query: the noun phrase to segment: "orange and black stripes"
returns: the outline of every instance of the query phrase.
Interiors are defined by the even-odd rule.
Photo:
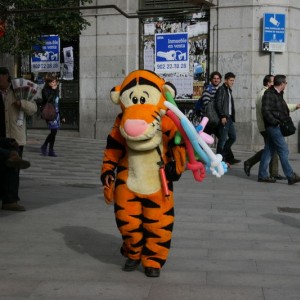
[[[131,73],[126,77],[121,85],[114,88],[111,92],[111,98],[113,102],[121,106],[122,112],[116,119],[112,129],[107,139],[107,145],[105,149],[101,174],[101,179],[104,184],[106,175],[115,175],[114,206],[116,223],[123,239],[121,254],[134,260],[141,260],[144,267],[161,268],[166,261],[171,245],[172,233],[174,221],[173,181],[167,180],[170,195],[166,198],[162,188],[160,174],[160,163],[166,164],[172,161],[173,157],[177,157],[176,171],[180,175],[185,169],[185,148],[180,145],[175,145],[173,141],[177,128],[171,119],[165,115],[166,108],[164,104],[165,98],[163,92],[166,88],[174,92],[174,88],[170,87],[163,79],[154,73],[144,70],[139,70]]]

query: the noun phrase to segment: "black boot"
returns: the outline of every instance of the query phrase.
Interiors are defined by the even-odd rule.
[[[140,260],[133,260],[129,258],[128,258],[125,263],[124,268],[123,266],[123,271],[127,271],[128,272],[133,271],[139,266],[140,262]]]
[[[159,277],[160,275],[160,269],[158,268],[149,267],[145,267],[145,275],[148,277]]]

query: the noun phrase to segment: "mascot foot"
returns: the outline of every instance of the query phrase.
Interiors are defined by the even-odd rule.
[[[159,277],[160,275],[160,269],[158,268],[149,267],[145,267],[145,275],[148,277]]]
[[[140,260],[133,260],[129,258],[128,258],[125,263],[124,268],[123,266],[123,271],[127,271],[128,272],[133,271],[139,266],[140,262]]]

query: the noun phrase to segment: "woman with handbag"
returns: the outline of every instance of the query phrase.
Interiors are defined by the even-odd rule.
[[[60,108],[59,101],[60,103],[59,90],[59,82],[57,73],[47,73],[45,77],[45,84],[42,90],[42,97],[43,101],[42,104],[42,108],[45,108],[46,106],[53,105],[55,109],[55,116],[50,120],[46,120],[49,130],[50,128],[50,133],[45,140],[44,144],[41,147],[41,151],[42,155],[46,156],[46,155],[50,156],[55,157],[57,156],[54,150],[54,145],[57,132],[60,127],[61,122],[64,123],[65,119],[60,114]],[[47,150],[49,144],[49,152]]]

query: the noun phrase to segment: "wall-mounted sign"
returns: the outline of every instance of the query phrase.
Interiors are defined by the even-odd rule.
[[[60,39],[58,35],[45,35],[41,37],[43,42],[43,46],[37,45],[33,47],[34,51],[31,60],[31,68],[32,72],[60,72]]]
[[[199,99],[202,93],[203,87],[207,78],[208,64],[208,23],[206,19],[207,15],[200,14],[194,14],[192,19],[188,18],[179,22],[174,20],[162,19],[155,21],[152,19],[144,19],[144,25],[143,44],[144,48],[143,55],[143,68],[154,71],[166,80],[175,85],[177,92],[176,100],[185,102],[191,100]],[[180,53],[169,52],[169,51],[180,50]]]
[[[264,51],[277,52],[284,52],[286,47],[285,37],[286,25],[285,14],[266,13],[264,14],[263,23],[263,43],[262,48]]]
[[[159,74],[170,73],[189,73],[189,62],[188,39],[188,32],[183,33],[164,33],[155,35],[155,72]]]

